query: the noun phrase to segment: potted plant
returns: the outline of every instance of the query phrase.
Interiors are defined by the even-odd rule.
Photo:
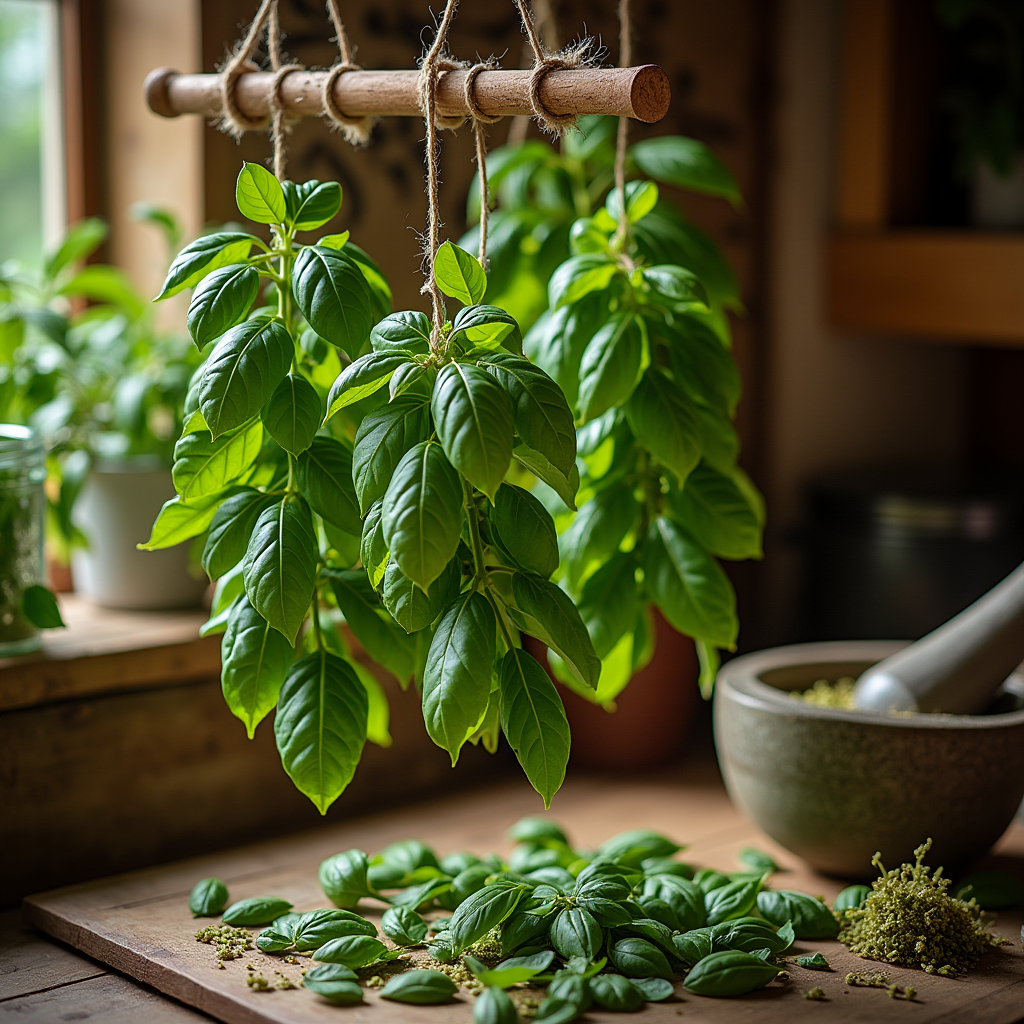
[[[695,689],[685,685],[693,658],[664,624],[695,640],[705,692],[715,679],[719,648],[732,648],[738,633],[733,591],[717,559],[760,558],[764,509],[760,495],[736,462],[739,446],[732,419],[740,394],[739,376],[731,357],[727,310],[740,308],[736,279],[714,243],[661,198],[653,180],[626,181],[626,210],[614,185],[615,120],[584,117],[578,134],[565,137],[560,151],[534,140],[495,151],[487,162],[497,201],[488,246],[495,299],[535,322],[524,340],[525,352],[557,381],[573,406],[580,429],[581,482],[576,516],[550,490],[536,489],[560,526],[560,580],[577,603],[603,665],[598,690],[581,689],[553,656],[554,674],[588,701],[611,707],[630,679],[641,671],[652,692],[636,712],[641,724],[656,702],[661,722],[674,721],[657,744],[640,729],[633,744],[623,745],[621,724],[588,714],[588,728],[603,732],[589,746],[600,752],[615,750],[615,767],[656,761],[677,750]],[[723,165],[698,141],[680,137],[662,137],[637,143],[627,150],[626,178],[640,173],[675,186],[740,202],[739,189]],[[612,766],[603,752],[594,759]]]
[[[49,443],[49,544],[59,562],[72,561],[77,589],[103,605],[146,609],[196,605],[206,585],[201,575],[190,571],[188,546],[165,551],[158,559],[147,559],[134,546],[146,537],[155,513],[173,492],[169,469],[174,442],[181,428],[181,405],[198,355],[185,337],[156,330],[149,303],[137,293],[124,273],[113,266],[83,263],[101,244],[107,230],[100,220],[86,220],[75,226],[37,273],[9,264],[0,283],[3,359],[0,368],[0,419],[31,424]],[[173,237],[178,230],[165,213],[149,213]]]

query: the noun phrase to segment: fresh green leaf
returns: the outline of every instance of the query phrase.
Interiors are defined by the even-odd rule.
[[[240,562],[244,555],[251,535],[259,516],[273,501],[273,497],[253,488],[247,488],[229,497],[218,506],[209,524],[209,531],[202,555],[202,566],[212,580],[219,579]]]
[[[799,956],[795,958],[795,963],[806,969],[813,970],[832,970],[831,964],[819,951],[811,955]]]
[[[287,207],[284,192],[280,183],[274,175],[261,165],[245,161],[236,182],[236,204],[242,216],[261,224],[283,224],[287,217]]]
[[[77,222],[70,227],[57,250],[48,256],[44,263],[44,272],[48,281],[53,281],[62,270],[84,260],[98,249],[108,234],[107,225],[98,218],[87,218]]]
[[[705,904],[707,911],[707,925],[713,926],[721,922],[745,916],[758,902],[762,882],[760,877],[755,880],[731,882],[715,889],[705,895]]]
[[[384,318],[371,329],[370,340],[374,352],[382,354],[397,352],[407,357],[411,354],[427,355],[430,350],[431,326],[430,320],[423,312],[410,310],[392,313]]]
[[[295,184],[287,181],[282,183],[285,198],[288,221],[294,230],[300,231],[314,230],[324,225],[339,212],[342,202],[342,187],[336,182],[320,182],[313,179],[300,184]]]
[[[473,1016],[474,1024],[517,1024],[519,1018],[515,1005],[512,1000],[502,988],[494,986],[488,986],[477,997],[473,1007]],[[500,974],[495,971],[488,974]]]
[[[443,973],[432,970],[413,970],[396,975],[390,979],[380,992],[381,998],[403,1003],[418,1005],[435,1005],[449,1001],[458,991],[456,984]]]
[[[360,758],[366,735],[368,709],[366,691],[352,669],[340,658],[322,649],[300,659],[291,669],[282,688],[275,719],[275,733],[284,768],[298,789],[312,801],[322,815],[350,782]]]
[[[459,560],[455,558],[425,592],[403,574],[396,563],[389,563],[384,571],[382,597],[386,608],[407,633],[415,633],[432,623],[457,599],[462,579],[462,572]]]
[[[691,880],[675,875],[655,875],[646,879],[643,885],[644,896],[657,898],[664,901],[672,909],[684,931],[702,927],[706,921],[706,911],[704,894]]]
[[[607,289],[612,280],[619,271],[618,264],[606,254],[586,253],[571,257],[559,266],[550,279],[548,286],[548,298],[550,309],[555,310],[561,306],[573,304],[593,292]]]
[[[243,262],[248,256],[253,245],[260,242],[253,236],[243,232],[218,232],[201,236],[181,250],[171,264],[162,289],[156,300],[168,298],[198,284],[206,275],[222,267]]]
[[[757,908],[763,917],[777,926],[783,926],[787,921],[792,923],[796,939],[813,939],[834,938],[839,932],[838,921],[824,902],[801,892],[782,890],[767,890],[757,894]]]
[[[229,897],[228,889],[224,882],[218,878],[210,877],[198,881],[191,891],[189,899],[189,907],[194,917],[215,916],[219,915],[226,905]]]
[[[587,579],[582,588],[576,605],[593,643],[596,656],[603,659],[610,655],[615,646],[626,633],[633,629],[640,606],[639,590],[636,580],[637,563],[634,553],[617,551]],[[602,670],[601,689],[606,684]]]
[[[314,961],[333,964],[340,964],[353,969],[357,969],[384,958],[388,951],[384,943],[374,936],[359,934],[352,934],[329,940],[315,951],[311,956]]]
[[[449,342],[459,345],[464,351],[476,348],[496,349],[503,348],[517,355],[522,355],[522,335],[518,322],[506,311],[494,305],[472,305],[461,308],[453,320]]]
[[[257,612],[294,644],[313,598],[318,556],[318,546],[309,508],[302,499],[287,497],[272,504],[261,513],[252,534],[242,563],[246,594]]]
[[[543,798],[546,808],[562,783],[568,759],[570,740],[569,729],[561,699],[546,672],[528,653],[518,648],[512,648],[502,657],[500,675],[501,696],[500,707],[501,727],[531,784]]]
[[[630,978],[660,978],[669,980],[675,975],[665,955],[653,944],[645,939],[637,937],[627,937],[617,940],[609,949],[608,954],[611,964],[624,975]]]
[[[256,897],[241,900],[234,903],[224,911],[222,918],[224,924],[238,927],[268,924],[281,915],[291,909],[292,903],[279,897]]]
[[[200,350],[208,343],[218,338],[228,330],[244,320],[257,296],[259,288],[259,275],[255,268],[244,264],[233,264],[211,272],[196,288],[188,310],[187,319],[188,332]]]
[[[699,193],[725,198],[737,208],[743,203],[735,178],[706,145],[694,139],[677,136],[664,136],[644,140],[633,145],[628,152],[631,158],[643,172],[660,181]]]
[[[627,221],[631,224],[635,224],[653,210],[658,201],[658,186],[652,181],[628,181],[625,185]],[[622,207],[621,196],[618,188],[612,188],[608,194],[606,201],[605,208],[612,219],[617,223],[620,219]]]
[[[374,298],[358,263],[343,251],[313,245],[301,250],[294,263],[292,287],[296,302],[304,317],[316,333],[354,358],[366,342],[375,319]]]
[[[175,445],[172,478],[179,497],[183,503],[194,507],[200,505],[203,499],[220,493],[229,485],[241,480],[258,456],[262,445],[263,428],[259,420],[255,419],[250,423],[213,439],[208,431],[203,431],[183,436]]]
[[[526,490],[513,484],[503,483],[498,490],[493,508],[489,513],[492,540],[515,567],[535,573],[546,578],[554,572],[558,565],[558,541],[553,520],[542,504]]]
[[[670,623],[679,631],[721,647],[730,648],[735,642],[738,628],[735,607],[735,597],[728,578],[714,559],[669,518],[660,516],[651,524],[644,547],[643,560],[646,589]]]
[[[734,475],[723,473],[702,462],[691,473],[682,492],[672,498],[673,511],[693,538],[711,554],[730,559],[762,558],[762,524],[759,505],[754,504],[757,494],[751,485]]]
[[[199,403],[204,419],[214,438],[243,424],[256,415],[288,372],[294,355],[294,344],[285,327],[279,321],[257,318],[243,323],[232,329],[219,340],[206,363],[199,387]]]
[[[26,587],[22,593],[21,602],[21,614],[32,625],[39,629],[48,629],[65,627],[55,595],[47,587],[37,584]]]
[[[230,610],[221,648],[221,681],[225,701],[232,713],[242,721],[251,740],[257,726],[277,704],[282,685],[294,658],[294,650],[288,640],[256,611],[245,594],[239,597]]]
[[[383,497],[400,461],[413,446],[428,439],[431,431],[428,399],[421,395],[401,395],[388,404],[366,414],[357,429],[352,460],[352,477],[361,510],[364,514],[372,504]]]
[[[695,994],[716,997],[735,997],[762,988],[782,972],[782,968],[768,963],[748,953],[737,951],[722,951],[710,955],[699,961],[686,977],[684,987]]]
[[[673,934],[673,944],[680,959],[688,966],[692,966],[711,954],[713,946],[709,928],[696,928],[683,933]]]
[[[619,312],[612,315],[594,336],[585,349],[581,360],[578,404],[583,421],[588,421],[600,416],[612,407],[624,405],[639,381],[644,367],[645,343],[642,322],[630,312]]]
[[[833,911],[838,914],[843,911],[862,907],[865,901],[872,892],[871,887],[866,885],[853,885],[843,889],[836,897],[833,903]]]
[[[592,979],[590,985],[591,993],[595,1002],[604,1009],[613,1012],[634,1012],[642,1008],[646,998],[632,983],[629,979],[617,974],[602,974]]]
[[[444,452],[453,466],[472,484],[493,499],[511,461],[514,428],[510,402],[505,392],[492,376],[477,366],[461,363],[449,363],[439,371],[431,399],[431,409],[436,430]]]
[[[347,445],[331,437],[316,436],[306,451],[302,452],[296,463],[298,486],[313,510],[324,519],[352,535],[360,535],[362,528],[361,520],[352,487],[352,453]]]
[[[363,1002],[363,990],[354,972],[340,964],[325,964],[307,971],[303,977],[303,986],[335,1005],[355,1005]],[[351,977],[338,976],[334,973],[340,969],[347,972]]]
[[[397,369],[408,362],[409,356],[404,352],[390,351],[378,352],[374,351],[361,356],[348,365],[336,379],[329,392],[327,418],[328,420],[339,410],[367,398],[386,385]]]
[[[210,525],[218,510],[221,495],[215,495],[197,500],[195,504],[187,503],[177,496],[164,504],[153,525],[150,538],[145,544],[138,545],[140,550],[158,550],[173,546],[205,532]]]
[[[389,560],[389,554],[387,544],[384,538],[382,520],[383,501],[376,501],[367,512],[361,533],[360,550],[360,558],[371,584],[375,588],[379,587],[385,575]]]
[[[575,497],[579,487],[579,471],[574,463],[568,475],[564,474],[551,464],[545,455],[522,443],[513,448],[513,457],[518,463],[551,488],[568,510],[576,510]]]
[[[600,670],[600,662],[595,653],[589,635],[571,598],[558,586],[535,574],[517,571],[512,574],[512,601],[508,608],[509,616],[518,628],[542,641],[565,661],[573,675],[584,685],[592,689],[596,687]]]
[[[700,460],[703,444],[701,427],[685,395],[665,371],[659,367],[651,366],[644,373],[625,406],[626,416],[630,427],[639,442],[645,446],[655,459],[673,473],[679,485],[683,485]]]
[[[384,912],[381,922],[381,929],[384,935],[398,946],[405,947],[419,945],[425,940],[427,933],[427,922],[413,910],[405,907],[390,907]]]
[[[447,240],[438,249],[434,258],[433,269],[434,280],[444,294],[456,299],[466,305],[478,304],[484,296],[487,286],[486,276],[480,262],[469,253]]]
[[[460,953],[498,926],[511,914],[526,891],[526,886],[510,881],[497,881],[479,890],[460,904],[453,914],[446,937],[455,953]]]
[[[574,587],[593,570],[594,566],[605,564],[619,549],[621,544],[636,524],[641,509],[631,485],[615,484],[603,489],[584,505],[562,536],[560,545],[563,564],[569,584]]]
[[[440,445],[432,442],[421,442],[408,451],[396,468],[383,500],[381,521],[387,548],[403,573],[424,590],[441,574],[454,555],[459,543],[463,518],[463,488],[458,474],[447,459]]]
[[[296,457],[311,446],[321,421],[321,402],[315,388],[300,374],[288,373],[271,395],[261,414],[262,421],[268,432],[284,450]]]
[[[763,874],[772,874],[781,870],[771,856],[764,852],[751,847],[745,847],[740,850],[738,857],[741,864],[753,871]]]
[[[292,937],[295,948],[301,952],[316,950],[333,939],[357,935],[376,937],[376,929],[373,924],[360,916],[345,909],[317,909],[300,915],[295,925]],[[323,884],[323,865],[321,865],[321,884]]]
[[[630,979],[634,988],[638,990],[647,1002],[660,1002],[672,996],[674,992],[674,986],[670,980],[655,977],[649,978],[640,978],[634,977]]]
[[[422,683],[422,707],[425,726],[433,742],[448,752],[454,767],[462,746],[479,725],[488,704],[491,669],[496,655],[497,621],[489,601],[479,592],[471,591],[456,600],[438,623],[429,647]]]

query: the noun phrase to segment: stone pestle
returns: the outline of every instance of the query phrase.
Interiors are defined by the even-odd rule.
[[[855,709],[883,712],[898,711],[962,714],[977,714],[984,711],[1001,685],[1024,658],[1024,567],[1023,563],[988,593],[939,628],[864,672],[857,681],[854,696]]]

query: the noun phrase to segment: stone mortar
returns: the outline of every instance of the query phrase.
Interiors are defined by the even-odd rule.
[[[736,805],[773,839],[820,871],[853,880],[875,877],[870,861],[877,850],[888,868],[912,859],[913,849],[930,836],[935,842],[927,862],[954,872],[984,855],[1004,832],[1024,798],[1024,677],[1013,675],[989,714],[973,716],[934,714],[895,716],[817,707],[792,698],[786,691],[807,689],[818,679],[852,678],[905,645],[889,641],[849,641],[786,646],[736,658],[722,668],[715,687],[714,726],[719,761],[730,796]]]

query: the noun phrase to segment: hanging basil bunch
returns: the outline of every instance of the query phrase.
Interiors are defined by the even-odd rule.
[[[565,137],[562,153],[535,142],[494,152],[492,177],[502,208],[492,217],[492,287],[501,288],[504,302],[527,315],[536,312],[539,289],[545,306],[523,342],[528,356],[557,382],[577,412],[582,475],[578,516],[561,515],[561,577],[576,601],[603,664],[599,689],[580,693],[602,702],[612,700],[653,654],[652,602],[676,629],[696,639],[705,691],[719,667],[717,649],[733,647],[738,630],[733,589],[717,559],[760,558],[764,511],[762,497],[736,462],[740,446],[732,421],[740,395],[739,376],[731,356],[726,310],[739,307],[735,279],[715,245],[661,199],[655,182],[634,180],[626,185],[628,231],[620,230],[620,197],[612,186],[613,119],[581,119],[582,133]],[[643,170],[665,182],[739,202],[739,193],[728,171],[702,144],[678,136],[638,142],[628,150],[628,169]],[[578,689],[555,653],[551,664],[566,684]],[[546,501],[557,516],[559,502]]]
[[[205,533],[202,564],[217,584],[208,633],[222,632],[222,684],[227,703],[250,732],[276,707],[275,734],[283,765],[297,786],[323,813],[351,781],[366,738],[387,744],[388,705],[379,684],[349,656],[334,623],[340,612],[369,654],[406,684],[413,676],[421,687],[427,731],[456,760],[463,743],[483,741],[493,751],[502,730],[547,804],[563,779],[570,740],[561,701],[543,670],[517,644],[522,629],[558,651],[579,686],[593,689],[600,668],[586,629],[568,596],[547,579],[558,563],[555,530],[549,513],[526,490],[501,482],[514,458],[572,503],[578,481],[572,413],[556,384],[522,356],[520,327],[505,311],[480,304],[487,281],[476,259],[447,242],[437,257],[436,280],[465,307],[437,333],[421,312],[391,313],[391,293],[377,265],[343,233],[301,245],[295,235],[324,226],[341,208],[341,188],[335,183],[281,183],[261,166],[245,164],[235,190],[240,213],[273,229],[271,245],[243,231],[205,235],[182,250],[172,265],[160,299],[194,287],[187,325],[199,348],[215,343],[190,385],[172,473],[177,494],[161,511],[147,549],[166,547]]]

